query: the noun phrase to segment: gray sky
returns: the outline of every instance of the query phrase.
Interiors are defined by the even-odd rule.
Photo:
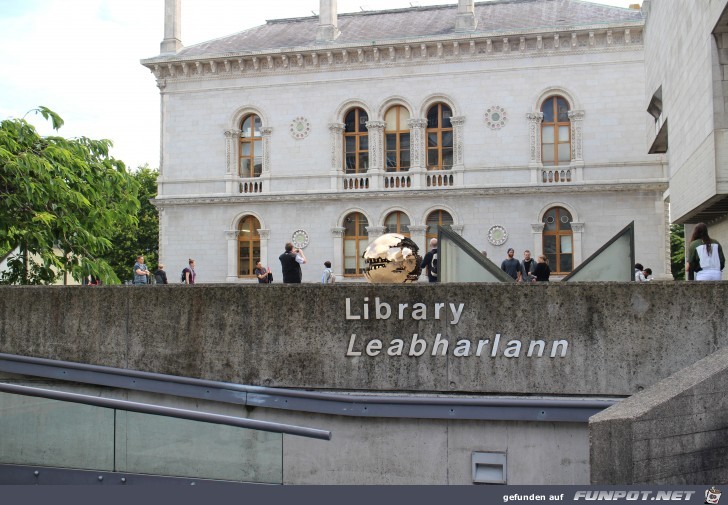
[[[112,154],[133,168],[147,163],[155,169],[159,163],[159,94],[152,74],[139,64],[139,60],[157,55],[163,35],[163,0],[0,0],[0,94],[0,119],[23,116],[41,104],[59,113],[66,123],[58,134],[67,137],[84,136],[96,139],[107,138],[115,142]],[[309,16],[318,11],[319,0],[182,0],[182,43],[187,45],[238,32],[276,18]],[[408,7],[411,3],[422,6],[455,3],[453,0],[338,0],[338,12]],[[596,0],[592,2],[625,7],[640,0]],[[44,134],[53,133],[42,119],[26,116]]]

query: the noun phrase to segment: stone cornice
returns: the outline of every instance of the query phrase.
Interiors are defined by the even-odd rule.
[[[668,182],[645,182],[643,183],[573,184],[553,184],[488,188],[440,188],[429,190],[371,191],[345,193],[290,194],[202,196],[155,198],[151,202],[158,207],[163,207],[208,204],[225,204],[238,205],[242,203],[316,202],[321,201],[330,202],[333,197],[338,201],[354,201],[359,202],[363,199],[397,199],[432,198],[436,193],[438,198],[449,197],[516,195],[557,194],[654,191],[665,192],[668,188]]]
[[[310,72],[430,64],[499,58],[511,58],[579,54],[594,52],[630,51],[642,48],[643,21],[611,27],[595,26],[561,30],[467,34],[460,33],[447,36],[395,40],[379,43],[314,46],[258,52],[246,52],[190,57],[167,55],[142,60],[141,63],[152,71],[157,79],[175,81],[249,77],[256,77],[262,74],[285,74],[293,72]]]

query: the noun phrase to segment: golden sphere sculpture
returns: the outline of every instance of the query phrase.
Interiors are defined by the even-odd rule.
[[[381,236],[370,243],[364,252],[363,257],[366,263],[365,276],[370,283],[404,283],[417,281],[421,273],[421,257],[418,253],[418,246],[409,238],[397,233],[389,233]]]

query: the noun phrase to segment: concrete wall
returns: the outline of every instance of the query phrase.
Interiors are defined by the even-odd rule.
[[[621,283],[514,285],[489,284],[407,285],[223,285],[75,288],[0,287],[0,352],[59,359],[255,385],[334,390],[404,391],[495,394],[632,395],[728,344],[728,307],[715,301],[728,299],[728,285],[721,283]],[[377,298],[382,316],[391,307],[389,319],[377,319]],[[538,356],[538,343],[543,342],[543,356]]]
[[[728,469],[725,465],[728,453],[725,441],[728,436],[728,402],[725,394],[728,389],[728,349],[723,348],[700,361],[634,396],[592,417],[589,424],[591,475],[591,484],[647,484],[674,485],[728,483]]]
[[[632,395],[726,345],[727,307],[714,301],[726,299],[728,285],[721,283],[663,283],[659,282],[529,285],[472,284],[462,285],[242,285],[72,288],[0,287],[0,352],[37,356],[249,384],[310,389],[481,396],[493,394],[572,397]],[[589,448],[586,423],[351,417],[219,404],[100,388],[99,395],[208,411],[331,430],[335,436],[329,443],[284,435],[282,450],[282,483],[294,484],[470,484],[472,452],[506,452],[509,484],[585,484],[589,482]],[[564,356],[526,356],[530,340],[557,340],[569,342]],[[457,356],[452,348],[485,339],[492,341],[481,356]],[[400,321],[395,306],[421,303],[427,309],[414,319],[408,309]],[[418,357],[408,355],[414,332],[426,343],[427,353]],[[430,354],[437,334],[451,342],[445,356]],[[377,320],[376,297],[394,308],[390,318]],[[406,341],[402,356],[387,355],[392,338]],[[369,302],[369,319],[350,319],[364,314],[364,298]],[[495,334],[502,335],[495,357],[491,356]],[[382,340],[384,349],[375,356],[367,356],[376,352],[374,340]],[[445,304],[438,320],[434,313],[435,303]],[[515,353],[516,339],[526,347]],[[358,335],[350,350],[351,333]],[[9,377],[24,384],[27,378]]]

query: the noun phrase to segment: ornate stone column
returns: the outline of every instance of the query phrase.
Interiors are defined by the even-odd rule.
[[[262,175],[269,175],[271,168],[271,157],[270,155],[271,151],[270,147],[271,143],[271,136],[273,131],[272,127],[261,127],[262,145],[263,150],[262,169]]]
[[[531,225],[532,241],[533,239],[532,256],[536,258],[539,254],[543,254],[543,233],[544,223],[543,222],[539,223],[532,223]]]
[[[237,142],[240,140],[241,130],[235,129],[231,129],[224,132],[225,137],[226,157],[226,174],[230,174],[238,177],[238,168],[237,157],[238,149]]]
[[[571,161],[573,166],[580,167],[584,167],[582,147],[583,143],[583,125],[584,111],[580,110],[573,110],[568,112],[571,124]],[[583,180],[580,176],[578,180]]]
[[[425,132],[427,124],[427,119],[411,119],[407,121],[410,129],[410,142],[411,170],[424,170],[426,165],[425,160],[426,153],[425,142]]]
[[[453,129],[453,169],[464,169],[463,139],[464,135],[463,135],[465,116],[455,116],[450,118]]]
[[[384,143],[384,131],[386,124],[384,121],[369,121],[365,123],[368,130],[369,142],[369,159],[370,157],[369,169],[380,170],[380,171],[384,169],[384,151],[383,147]]]
[[[269,267],[271,266],[271,261],[268,257],[270,231],[270,229],[259,229],[257,230],[260,240],[260,260],[264,266]]]
[[[426,233],[427,227],[426,225],[410,225],[409,230],[411,239],[416,243],[419,249],[419,253],[422,257],[426,254],[428,250],[428,246],[425,242]]]
[[[529,167],[534,168],[539,170],[532,170],[531,183],[540,181],[540,169],[544,166],[542,165],[541,144],[541,124],[543,120],[543,113],[538,112],[536,113],[528,113],[527,117],[529,124],[529,134],[530,150]]]
[[[575,268],[582,263],[583,258],[582,251],[582,236],[584,229],[585,224],[583,223],[572,222],[571,224],[573,243],[573,261],[574,259],[573,267]]]
[[[331,228],[331,232],[333,240],[333,269],[338,281],[342,278],[344,273],[343,256],[343,239],[345,231],[345,227],[335,227]]]
[[[345,128],[345,123],[329,123],[330,139],[330,154],[331,164],[330,169],[331,181],[331,185],[330,189],[334,190],[338,190],[338,175],[343,173],[343,135]]]
[[[163,238],[167,229],[168,223],[168,214],[164,206],[157,206],[158,216],[158,223],[159,227],[158,232],[158,261],[165,265],[166,242]]]
[[[237,274],[238,270],[238,242],[239,230],[230,230],[225,232],[228,246],[227,265],[227,273],[226,282],[240,282]]]

